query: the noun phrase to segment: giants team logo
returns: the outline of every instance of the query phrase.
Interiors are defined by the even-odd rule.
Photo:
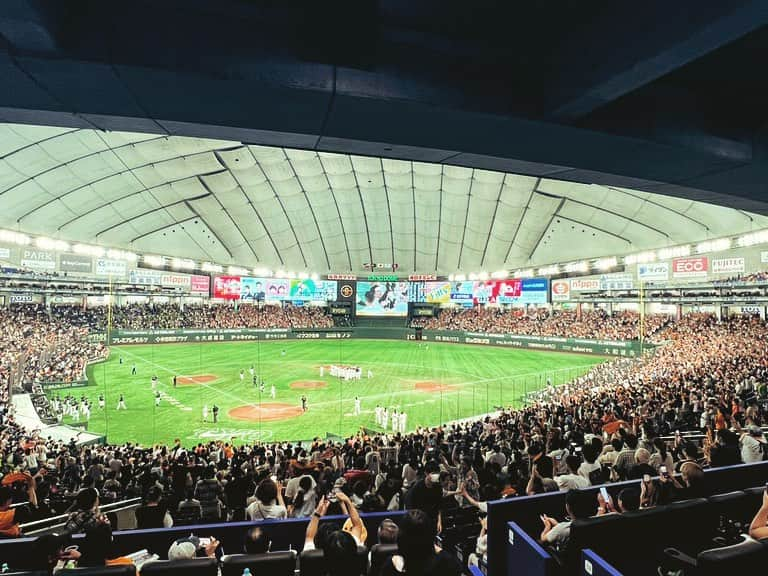
[[[348,284],[345,284],[341,286],[340,290],[340,294],[344,297],[346,298],[350,298],[353,294],[353,290],[352,286]]]

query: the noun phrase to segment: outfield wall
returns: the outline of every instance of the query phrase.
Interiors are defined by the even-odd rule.
[[[110,333],[109,343],[115,345],[139,344],[188,343],[244,341],[266,341],[304,339],[309,340],[332,339],[336,340],[356,338],[367,339],[416,340],[415,330],[403,327],[355,327],[351,328],[306,329],[190,329],[148,330],[115,330]],[[422,340],[428,341],[485,345],[609,356],[634,357],[640,355],[640,343],[636,341],[591,340],[585,339],[453,331],[440,331],[422,330]]]

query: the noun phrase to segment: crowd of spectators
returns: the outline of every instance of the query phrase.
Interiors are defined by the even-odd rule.
[[[333,326],[333,318],[321,307],[310,307],[263,305],[191,305],[157,304],[133,304],[122,306],[113,306],[110,311],[103,306],[84,309],[76,306],[52,306],[52,315],[74,325],[83,326],[96,330],[105,330],[111,318],[112,329],[140,329],[211,328],[215,329],[232,328],[322,328]]]
[[[107,351],[103,344],[92,344],[87,341],[88,331],[86,327],[71,323],[65,318],[52,317],[44,307],[35,305],[25,305],[0,308],[0,386],[5,386],[14,371],[18,372],[22,382],[67,381],[82,379],[87,362],[106,356]]]
[[[411,324],[432,330],[451,330],[493,333],[501,333],[610,340],[630,340],[639,338],[640,324],[640,316],[637,312],[625,311],[610,314],[600,309],[583,311],[539,309],[527,312],[521,309],[486,308],[457,308],[441,310],[438,316],[427,319],[417,319]],[[645,315],[644,322],[645,336],[650,336],[669,323],[672,318],[661,314]]]
[[[318,529],[315,519],[325,514],[346,513],[353,528],[358,512],[413,510],[399,530],[419,527],[419,534],[446,533],[446,520],[457,507],[486,511],[488,500],[554,491],[575,491],[590,485],[626,479],[659,478],[642,482],[642,491],[624,494],[615,505],[626,510],[702,495],[704,468],[764,460],[768,452],[761,427],[768,422],[768,324],[754,316],[737,316],[721,320],[710,314],[692,313],[673,323],[659,316],[653,339],[662,344],[652,355],[603,363],[573,382],[532,393],[525,408],[500,410],[498,414],[404,434],[360,433],[340,441],[316,439],[308,444],[286,442],[237,446],[224,442],[160,445],[149,448],[128,444],[78,447],[74,442],[58,443],[19,428],[3,406],[1,442],[3,474],[25,474],[0,495],[2,506],[11,501],[14,484],[18,499],[29,499],[32,518],[68,510],[70,531],[88,533],[107,523],[98,505],[136,495],[145,501],[135,514],[140,528],[230,520],[312,517],[307,544],[338,552],[348,549],[349,537]],[[383,573],[401,573],[404,566],[427,564],[450,575],[451,560],[425,548],[421,539],[409,538],[399,557]],[[568,317],[580,325],[575,335],[583,335],[584,317],[554,315],[525,321],[547,326],[545,334],[565,330]],[[567,524],[545,517],[541,540],[554,546],[567,539]],[[592,515],[609,504],[586,503],[576,491],[568,499],[572,519]],[[615,319],[588,314],[589,322],[611,325],[598,335],[621,334],[624,324],[635,321],[626,313]],[[25,513],[4,516],[0,505],[1,530],[13,535]],[[455,315],[457,326],[469,318],[485,320],[503,315],[496,311],[478,311],[473,316]],[[29,308],[16,323],[46,323],[49,319]],[[480,519],[475,559],[485,554],[485,529]],[[73,317],[55,311],[53,325],[62,330]]]

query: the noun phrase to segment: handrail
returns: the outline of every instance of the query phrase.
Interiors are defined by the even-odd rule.
[[[20,525],[22,532],[27,533],[41,529],[52,528],[65,524],[69,516],[68,513],[26,523]],[[105,513],[114,512],[135,506],[141,503],[142,499],[140,497],[136,497],[112,503],[100,507],[100,512]]]

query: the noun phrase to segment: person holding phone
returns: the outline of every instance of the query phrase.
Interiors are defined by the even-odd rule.
[[[580,519],[586,519],[596,515],[598,511],[598,503],[595,497],[589,492],[578,490],[571,490],[566,495],[565,509],[570,521],[558,521],[544,514],[540,516],[544,527],[540,536],[540,542],[550,545],[558,551],[562,553],[567,547],[570,536],[570,528],[573,521]]]

